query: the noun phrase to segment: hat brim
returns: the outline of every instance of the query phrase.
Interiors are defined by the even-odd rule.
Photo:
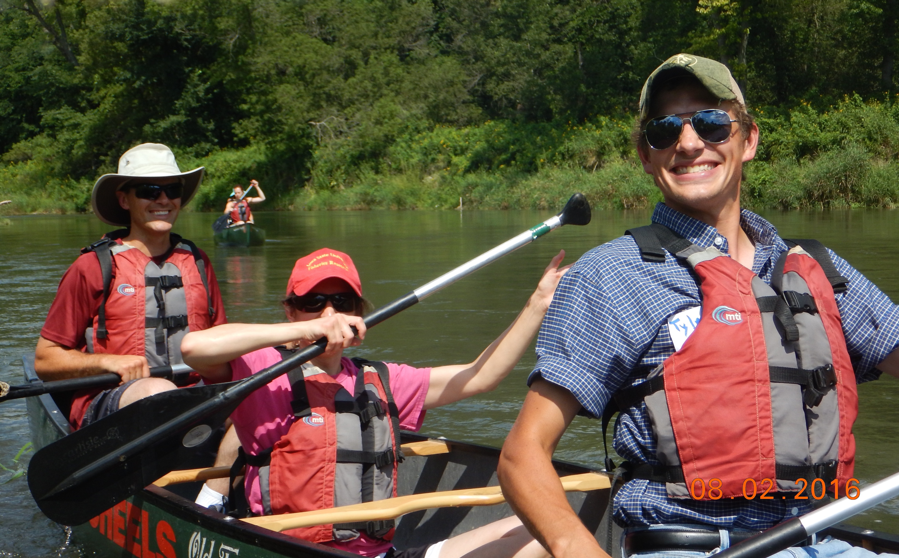
[[[107,174],[100,177],[94,185],[91,198],[92,209],[99,219],[105,223],[115,226],[129,226],[131,222],[129,211],[121,207],[115,193],[125,182],[144,180],[150,182],[156,179],[182,177],[183,193],[181,199],[181,208],[187,205],[196,193],[204,173],[205,167],[198,168],[181,174],[165,174],[145,176],[134,176],[118,174]]]

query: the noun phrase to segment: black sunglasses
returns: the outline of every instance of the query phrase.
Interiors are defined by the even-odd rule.
[[[309,313],[314,313],[322,311],[329,300],[335,311],[343,313],[354,313],[361,299],[352,292],[342,293],[330,294],[312,293],[302,296],[292,296],[285,301],[294,308],[301,311]]]
[[[172,200],[181,198],[183,194],[183,185],[179,183],[174,183],[166,185],[146,184],[131,185],[129,188],[134,190],[136,198],[156,201],[164,191],[168,199]]]
[[[731,136],[731,123],[735,122],[726,111],[719,109],[700,110],[688,118],[683,118],[676,115],[668,115],[655,118],[649,121],[646,125],[643,132],[650,147],[657,150],[667,149],[675,144],[679,138],[683,128],[685,120],[689,120],[696,134],[705,142],[716,144],[725,142]]]

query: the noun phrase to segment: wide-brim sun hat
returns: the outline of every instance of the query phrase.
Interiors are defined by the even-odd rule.
[[[129,212],[120,206],[115,192],[126,183],[152,183],[156,180],[180,177],[183,185],[183,193],[181,199],[181,207],[185,206],[197,192],[205,167],[200,167],[187,172],[181,172],[176,162],[173,152],[165,145],[152,143],[145,143],[132,148],[122,155],[118,164],[118,173],[102,175],[94,185],[91,198],[93,211],[101,221],[114,226],[129,226],[131,221]]]

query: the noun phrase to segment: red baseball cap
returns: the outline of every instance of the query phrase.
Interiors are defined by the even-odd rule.
[[[297,260],[287,284],[287,296],[295,295],[302,296],[312,291],[318,284],[327,279],[332,278],[343,279],[361,298],[362,294],[361,281],[352,259],[347,254],[327,248],[323,248]]]

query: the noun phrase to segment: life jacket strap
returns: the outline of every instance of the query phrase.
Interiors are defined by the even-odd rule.
[[[394,529],[396,524],[395,520],[391,520],[370,521],[339,523],[333,524],[333,529],[338,530],[345,530],[364,531],[369,535],[382,540],[384,536],[388,534],[390,530]]]
[[[391,450],[385,450],[382,452],[362,451],[342,449],[337,449],[337,463],[350,463],[371,464],[376,465],[380,470],[397,461],[397,455]]]

